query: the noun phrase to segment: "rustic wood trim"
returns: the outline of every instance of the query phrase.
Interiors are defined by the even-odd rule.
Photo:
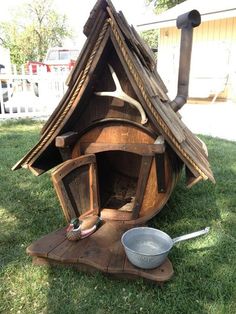
[[[96,209],[92,208],[91,209],[87,211],[79,216],[80,220],[82,220],[88,217],[88,216],[97,215],[98,215],[98,210],[100,209],[94,208]]]
[[[60,154],[61,156],[63,161],[65,161],[71,159],[72,151],[70,147],[66,147],[62,148],[61,147],[59,148]]]
[[[187,188],[190,188],[201,180],[202,180],[201,176],[197,176],[197,177],[193,175],[193,173],[189,170],[187,166],[185,166],[186,182]]]
[[[150,112],[149,108],[147,108],[147,105],[144,99],[141,94],[141,92],[138,87],[136,82],[135,82],[134,78],[129,69],[123,55],[121,47],[119,46],[115,37],[112,31],[110,33],[110,37],[113,45],[117,54],[118,55],[125,72],[131,84],[131,85],[137,96],[139,101],[146,112],[148,113]],[[150,114],[148,114],[148,118],[150,118],[150,116],[152,121],[153,120]]]
[[[190,167],[192,171],[195,171],[204,179],[210,178],[213,182],[214,180],[211,171],[207,169],[204,165],[200,164],[189,152],[187,147],[184,148],[177,139],[172,133],[163,119],[163,115],[159,114],[155,107],[157,104],[162,105],[160,100],[156,99],[151,99],[148,95],[143,84],[143,81],[139,74],[137,70],[137,65],[136,65],[126,44],[123,36],[112,13],[109,9],[108,11],[111,17],[110,21],[112,32],[117,42],[116,47],[119,46],[119,52],[125,59],[127,64],[126,66],[132,74],[133,78],[135,82],[139,88],[143,98],[146,103],[145,109],[147,106],[151,112],[154,116],[160,127],[160,132],[165,134],[168,139],[170,144],[176,152]],[[113,39],[113,44],[115,41]],[[178,135],[175,131],[176,135]]]
[[[165,175],[165,163],[164,154],[157,154],[155,155],[156,169],[157,177],[158,189],[158,193],[166,193]]]
[[[98,39],[103,27],[104,27],[104,23],[106,23],[107,13],[105,12],[100,12],[97,16],[96,21],[95,21],[92,29],[85,43],[84,47],[83,47],[75,65],[72,70],[71,75],[71,77],[68,83],[69,86],[72,86],[77,80],[79,73],[84,70],[82,69],[86,66],[86,62],[87,63],[94,46],[96,43],[97,39]]]
[[[70,146],[74,144],[78,137],[78,133],[76,132],[72,132],[72,131],[60,135],[55,138],[55,146],[60,148],[64,148]]]
[[[90,210],[94,211],[94,209],[97,213],[98,215],[100,206],[99,194],[97,178],[97,170],[96,163],[91,163],[89,171],[90,192]]]
[[[142,203],[144,196],[145,191],[149,175],[153,159],[152,156],[143,156],[142,159],[139,175],[139,177],[137,187],[135,200],[133,210],[132,218],[134,219],[138,218],[140,209],[141,209]]]
[[[100,16],[103,11],[104,10],[105,10],[107,4],[106,1],[102,0],[98,0],[95,4],[93,8],[90,13],[89,17],[86,22],[83,28],[83,33],[88,37],[90,34],[93,29],[94,31],[94,25],[98,24],[97,23],[97,20],[98,16],[101,20],[101,16]]]
[[[79,212],[73,207],[71,202],[69,198],[66,190],[64,185],[62,181],[58,181],[54,180],[53,174],[52,176],[52,181],[57,195],[61,206],[62,210],[67,222],[71,222],[69,221],[73,218],[71,217],[77,217],[79,216]]]
[[[94,154],[99,152],[112,151],[121,151],[133,153],[144,156],[154,156],[154,154],[158,153],[162,154],[165,150],[165,148],[163,144],[142,144],[138,143],[132,144],[125,144],[103,143],[88,143],[82,142],[80,143],[81,151],[84,154]]]
[[[137,80],[141,80],[141,78],[134,77],[133,73],[131,74],[130,70],[124,58],[126,53],[125,47],[122,48],[118,43],[115,37],[115,35],[111,30],[111,39],[115,49],[118,55],[131,84],[142,105],[145,109],[149,113],[148,116],[160,133],[162,134],[164,133],[167,138],[168,142],[176,153],[184,162],[187,166],[191,167],[192,172],[198,176],[200,171],[202,173],[200,169],[196,169],[193,167],[193,163],[196,164],[191,160],[190,162],[190,157],[186,158],[186,153],[183,154],[183,149],[170,133],[170,131],[166,132],[162,127],[160,123],[157,124],[158,120],[157,119],[157,112],[155,108],[156,102],[157,100],[153,99],[147,99],[146,93],[143,88],[142,91],[137,85]],[[117,28],[118,35],[122,38],[124,37],[122,35]],[[206,176],[203,175],[202,178],[206,179]],[[158,100],[158,104],[162,103]],[[212,180],[212,176],[208,177]],[[167,104],[163,104],[164,107]],[[148,107],[152,105],[152,108]],[[170,142],[172,138],[173,142]],[[143,98],[146,96],[146,99]],[[178,150],[176,147],[177,144]]]
[[[118,209],[102,208],[101,209],[101,218],[106,221],[110,221],[108,220],[115,221],[124,221],[131,220],[132,218],[132,212],[120,211]]]
[[[138,123],[127,119],[117,118],[104,118],[106,119],[97,120],[92,123],[80,132],[78,132],[78,136],[79,138],[86,133],[92,129],[98,126],[108,123],[127,124],[134,126],[142,130],[149,135],[154,138],[156,138],[157,134],[156,132],[155,132],[151,129]]]
[[[35,167],[34,168],[29,165],[24,165],[24,167],[22,168],[28,169],[36,176],[38,176],[42,173],[41,170]]]
[[[202,149],[198,147],[194,141],[194,135],[191,136],[186,127],[180,121],[177,116],[171,109],[168,100],[164,103],[160,101],[159,97],[154,97],[156,89],[155,82],[150,81],[157,74],[153,67],[149,67],[154,72],[148,71],[148,56],[143,47],[141,42],[134,29],[130,27],[122,15],[117,13],[110,2],[108,2],[107,12],[98,12],[93,27],[89,41],[85,44],[84,52],[81,56],[82,62],[77,61],[76,69],[73,73],[69,90],[63,100],[54,112],[53,118],[47,125],[39,142],[22,160],[13,167],[14,170],[25,165],[32,169],[36,166],[33,172],[40,174],[57,164],[60,158],[54,159],[54,162],[47,166],[46,158],[49,146],[53,145],[52,141],[68,121],[74,110],[78,104],[78,99],[74,92],[78,93],[78,87],[83,93],[85,89],[85,80],[94,73],[91,71],[91,65],[99,53],[96,52],[100,50],[100,58],[102,53],[100,47],[106,32],[107,39],[111,38],[115,48],[123,57],[122,64],[125,63],[124,67],[126,71],[130,72],[128,78],[132,77],[134,85],[136,86],[135,92],[142,100],[150,119],[158,131],[163,134],[176,153],[196,177],[200,176],[206,180],[208,178],[214,182],[214,178],[206,157]],[[41,164],[43,169],[37,169]],[[71,103],[72,99],[77,101]],[[105,21],[106,16],[110,17]],[[93,36],[93,31],[97,35]],[[88,49],[89,44],[91,49]],[[136,91],[139,90],[139,95]]]
[[[68,223],[72,217],[76,217],[81,216],[77,209],[74,203],[74,200],[70,198],[63,182],[63,178],[65,177],[75,169],[85,165],[89,165],[89,185],[90,205],[90,209],[82,214],[85,216],[91,214],[99,214],[99,201],[97,181],[96,164],[96,159],[95,155],[85,155],[87,156],[82,156],[65,162],[61,165],[55,169],[55,170],[52,174],[52,181],[58,197],[64,214]]]
[[[82,73],[82,76],[79,76],[70,94],[70,99],[58,118],[52,126],[47,128],[42,135],[39,141],[31,151],[25,156],[21,159],[21,164],[17,164],[14,168],[14,170],[18,169],[22,164],[27,164],[32,165],[41,153],[42,149],[46,149],[58,134],[62,128],[66,123],[73,112],[79,101],[90,80],[91,76],[95,69],[107,43],[110,36],[108,21],[103,26],[103,27],[96,42],[95,41],[94,46],[87,63]]]
[[[41,131],[42,135],[52,127],[55,120],[59,118],[61,114],[64,110],[68,103],[67,97],[72,95],[74,88],[69,89],[73,84],[78,83],[83,74],[83,70],[87,63],[94,44],[98,37],[104,23],[105,19],[107,15],[104,11],[98,14],[98,15],[91,33],[87,39],[78,57],[75,65],[70,73],[68,78],[66,82],[69,87],[66,92],[59,104],[56,108],[43,127]]]
[[[72,131],[60,135],[55,138],[55,146],[58,147],[63,161],[67,161],[65,160],[71,159],[72,152],[71,145],[73,145],[76,141],[78,137],[78,133],[76,132],[72,132]]]
[[[112,248],[112,252],[114,252],[111,257],[111,261],[108,266],[107,270],[101,268],[95,265],[91,265],[84,263],[81,261],[77,263],[70,263],[67,261],[62,261],[56,260],[51,257],[44,257],[32,256],[32,261],[33,265],[38,266],[52,266],[60,267],[60,266],[73,268],[80,272],[85,272],[91,274],[95,274],[98,270],[102,272],[102,274],[107,276],[111,279],[128,280],[137,280],[141,278],[153,284],[157,284],[162,288],[164,283],[170,280],[174,273],[172,264],[168,258],[166,260],[160,267],[152,270],[139,269],[132,265],[127,261],[125,253],[122,247],[116,248]]]
[[[105,274],[111,274],[111,275],[130,279],[130,275],[133,278],[138,278],[142,277],[157,283],[162,283],[170,279],[173,274],[173,268],[171,262],[167,259],[162,265],[155,269],[147,270],[139,269],[128,262],[123,248],[120,239],[123,233],[132,226],[128,226],[117,222],[105,222],[98,230],[89,237],[80,241],[68,241],[65,236],[66,232],[65,228],[58,230],[47,235],[31,244],[27,249],[27,253],[33,257],[33,262],[37,265],[61,265],[75,268],[80,271],[93,272],[98,270]]]
[[[91,154],[89,155],[83,156],[70,160],[65,163],[64,163],[57,168],[56,169],[52,174],[54,180],[57,182],[67,175],[69,173],[75,169],[84,165],[90,164],[92,163],[96,163],[96,159],[95,155]]]
[[[33,243],[26,249],[26,253],[32,256],[43,257],[47,257],[49,253],[49,252],[62,243],[66,240],[65,234],[67,227],[64,227],[64,228],[56,230],[40,238],[40,239]]]

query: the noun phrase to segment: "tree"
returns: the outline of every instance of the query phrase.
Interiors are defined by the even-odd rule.
[[[141,36],[144,40],[149,46],[149,47],[153,49],[157,49],[158,43],[158,38],[159,30],[155,29],[151,29],[153,30],[142,31],[140,34]]]
[[[4,47],[10,49],[12,62],[16,64],[22,64],[29,60],[35,60],[42,61],[46,53],[47,49],[51,46],[61,46],[65,38],[72,38],[72,31],[68,26],[66,16],[58,14],[53,8],[53,0],[33,0],[18,7],[11,21],[7,22],[2,22],[0,25],[0,39]]]
[[[160,13],[166,10],[175,6],[176,5],[181,3],[185,1],[186,0],[146,0],[147,5],[148,4],[153,3],[155,10],[156,13]]]
[[[157,52],[158,43],[159,31],[158,29],[151,29],[153,30],[149,30],[140,32],[140,35],[144,41],[148,44],[149,47],[153,50],[155,59],[157,58],[157,54],[154,52]]]
[[[152,4],[154,5],[154,10],[156,13],[160,13],[176,5],[185,1],[186,0],[145,0],[145,1],[147,5]],[[141,32],[140,34],[141,36],[150,47],[150,48],[154,48],[157,49],[158,43],[158,39],[159,31],[156,29],[152,29],[154,30],[149,30]]]

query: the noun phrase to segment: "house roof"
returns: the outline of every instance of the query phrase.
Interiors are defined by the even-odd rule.
[[[55,137],[71,130],[71,121],[77,120],[82,104],[82,98],[89,85],[89,83],[95,72],[100,58],[104,57],[103,53],[109,39],[113,45],[127,74],[148,117],[160,134],[162,134],[166,141],[185,164],[196,179],[211,179],[214,183],[214,178],[205,152],[199,139],[194,135],[191,132],[182,121],[179,114],[174,112],[170,104],[171,102],[166,94],[167,90],[156,70],[156,65],[151,51],[142,40],[133,27],[129,25],[121,12],[117,13],[110,0],[98,0],[90,15],[89,19],[85,25],[84,30],[87,39],[75,66],[72,72],[68,83],[69,87],[59,104],[43,128],[41,137],[37,144],[14,166],[13,171],[22,167],[29,168],[32,172],[38,175],[48,170],[62,162],[62,160],[58,149],[55,145]]]
[[[168,27],[172,27],[176,25],[176,20],[178,16],[184,13],[195,9],[199,11],[201,15],[201,20],[204,21],[214,20],[228,18],[236,16],[236,4],[235,0],[229,0],[225,1],[219,0],[188,0],[181,3],[158,15],[156,20],[141,24],[137,25],[139,31],[160,28]]]

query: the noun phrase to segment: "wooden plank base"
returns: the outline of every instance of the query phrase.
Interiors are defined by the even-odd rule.
[[[27,249],[27,253],[33,257],[33,263],[37,265],[55,265],[72,266],[81,271],[90,272],[101,271],[102,273],[111,275],[115,277],[132,279],[141,277],[161,285],[172,277],[173,273],[173,268],[171,263],[168,258],[162,265],[155,269],[149,270],[140,269],[134,266],[128,261],[120,240],[122,235],[129,227],[117,222],[105,222],[96,232],[89,237],[75,242],[67,240],[65,236],[66,232],[65,228],[58,230],[47,235],[31,244]]]

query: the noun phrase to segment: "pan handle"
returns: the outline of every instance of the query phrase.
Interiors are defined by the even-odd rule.
[[[198,231],[188,234],[177,237],[173,239],[172,238],[173,244],[175,244],[179,242],[194,238],[205,234],[209,232],[210,228],[211,227],[206,227],[205,229]]]

